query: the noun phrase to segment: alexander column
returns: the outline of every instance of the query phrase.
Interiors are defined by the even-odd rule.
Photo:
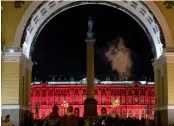
[[[91,17],[89,17],[88,23],[88,27],[87,38],[85,40],[87,44],[87,97],[85,101],[84,102],[84,116],[97,116],[97,102],[94,98],[94,46],[95,38],[93,37],[93,33],[92,31],[93,27],[93,23],[94,23]]]

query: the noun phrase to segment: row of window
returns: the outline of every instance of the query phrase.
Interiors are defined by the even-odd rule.
[[[64,97],[58,98],[52,99],[54,98],[48,98],[47,100],[44,98],[37,98],[37,96],[35,100],[34,96],[31,100],[31,104],[39,103],[44,105],[49,104],[62,104],[63,102],[64,101],[65,101],[72,104],[79,104],[84,103],[84,102],[86,98],[87,97],[83,97],[82,101],[79,100],[79,97],[75,97],[73,98],[75,99],[71,100],[68,98],[64,99]],[[154,97],[151,97],[151,100],[149,97],[145,99],[145,97],[134,97],[136,98],[131,97],[127,97],[127,100],[126,97],[121,97],[123,98],[117,98],[118,101],[119,99],[119,103],[122,104],[144,104],[146,103],[155,104],[155,102]],[[111,98],[111,100],[107,100],[106,97],[103,97],[101,100],[101,104],[109,104],[113,102],[115,100],[117,99],[114,97]],[[98,102],[98,98],[96,97],[95,98]],[[71,102],[72,101],[74,102]]]
[[[132,94],[137,95],[150,95],[148,96],[154,95],[154,91],[152,90],[146,90],[148,91],[140,90],[141,91],[137,90],[128,90],[127,94],[125,90],[112,89],[109,94],[108,92],[106,93],[106,91],[102,91],[101,94],[105,95],[108,94],[113,95],[117,94],[118,95],[127,95],[125,94],[130,95],[134,95]],[[69,90],[63,89],[65,90],[55,90],[55,92],[54,91],[52,90],[46,91],[48,90],[34,90],[36,91],[32,90],[31,92],[31,96],[35,96],[34,95],[38,96],[42,95],[44,96],[48,94],[49,95],[53,95],[55,93],[55,96],[56,95],[61,95],[59,94],[64,95],[70,95],[70,94]],[[86,95],[87,91],[86,93],[86,90],[82,92],[80,92],[77,90],[76,89],[73,93],[73,94],[78,95],[83,94],[81,95]],[[94,94],[97,95],[98,95],[98,91],[95,91]]]

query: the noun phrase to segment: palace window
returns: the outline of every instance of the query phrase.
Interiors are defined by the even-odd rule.
[[[85,94],[83,97],[83,104],[86,98]]]
[[[153,98],[151,101],[151,104],[155,104],[155,100]]]
[[[36,92],[36,96],[40,96],[40,93],[38,89]]]
[[[94,94],[97,95],[98,95],[98,91],[99,90],[95,89]]]
[[[78,95],[74,95],[74,104],[79,104],[79,96]]]
[[[46,105],[46,100],[44,98],[42,101],[42,105]]]
[[[83,95],[86,94],[86,89],[83,89]]]
[[[132,96],[128,96],[128,103],[131,104],[132,102]]]
[[[106,102],[106,96],[102,96],[102,104],[105,104]]]
[[[55,97],[55,103],[56,105],[59,104],[59,97]]]
[[[94,96],[96,101],[98,101],[98,95],[96,95]]]
[[[42,91],[42,95],[45,96],[46,94],[46,90],[44,88]]]
[[[56,88],[55,95],[59,95],[59,90],[57,89]]]
[[[141,104],[144,104],[144,97],[142,95],[141,100]]]
[[[66,95],[66,101],[69,102],[70,102],[70,98],[69,95]]]
[[[135,104],[138,104],[138,97],[135,97]]]
[[[111,96],[111,101],[112,103],[115,99],[115,97],[113,96]]]
[[[49,90],[48,95],[51,97],[53,94],[52,90]]]
[[[39,98],[41,97],[37,96],[36,97],[36,104],[39,103],[40,103],[40,99]]]
[[[133,111],[129,110],[128,115],[130,117],[132,117],[132,112]]]
[[[60,98],[60,99],[61,105],[64,100],[65,100],[63,94]]]
[[[50,104],[48,105],[51,105],[53,101],[52,102],[52,97],[49,97],[51,98],[47,98],[49,99],[48,103]]]
[[[121,103],[124,104],[125,104],[125,96],[122,96]]]
[[[61,94],[63,94],[63,89],[61,89]]]

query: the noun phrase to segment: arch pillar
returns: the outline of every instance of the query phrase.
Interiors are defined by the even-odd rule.
[[[174,52],[165,52],[165,54],[159,59],[153,63],[154,72],[155,84],[155,97],[156,95],[155,102],[155,120],[158,126],[167,126],[171,123],[174,123],[174,116],[172,116],[174,112],[174,74]]]
[[[1,57],[2,65],[2,78],[3,78],[1,87],[2,89],[2,114],[3,118],[7,115],[9,114],[12,122],[15,125],[21,125],[22,121],[23,114],[24,110],[29,110],[30,92],[31,78],[32,62],[25,58],[25,57],[22,53],[21,49],[19,48],[8,48],[3,54],[2,59]]]

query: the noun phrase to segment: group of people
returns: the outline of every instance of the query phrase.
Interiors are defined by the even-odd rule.
[[[79,117],[74,114],[73,113],[73,107],[68,105],[67,112],[63,117],[59,116],[58,111],[58,107],[56,106],[54,106],[49,116],[44,119],[40,120],[36,120],[32,119],[32,114],[28,112],[26,112],[24,118],[22,126],[155,126],[154,120],[146,119],[141,119],[141,120],[134,118],[120,118],[117,114],[115,117],[108,115],[107,114],[106,110],[102,110],[102,114],[100,116],[96,117],[89,117],[85,118]],[[9,116],[9,114],[4,122],[5,123],[10,122]],[[8,123],[10,125],[2,125],[5,126],[13,126]]]
[[[73,114],[73,107],[71,106],[70,105],[67,109],[67,113],[62,117],[59,116],[58,111],[58,107],[56,106],[54,106],[50,115],[44,119],[35,121],[35,126],[155,126],[155,124],[154,120],[146,119],[142,118],[141,120],[134,118],[120,118],[117,114],[115,117],[108,115],[106,110],[104,109],[103,108],[102,113],[100,116],[96,117],[90,117],[84,118],[76,116],[78,115]]]

